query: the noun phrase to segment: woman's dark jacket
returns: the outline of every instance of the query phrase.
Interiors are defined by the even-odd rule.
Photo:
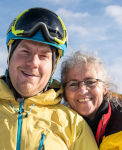
[[[101,150],[122,150],[122,99],[121,101],[122,95],[120,95],[120,99],[116,100],[113,97],[109,102],[106,100],[104,100],[99,109],[93,120],[91,120],[87,118],[84,117],[87,122],[91,128],[96,138],[97,144],[98,142],[99,148]]]

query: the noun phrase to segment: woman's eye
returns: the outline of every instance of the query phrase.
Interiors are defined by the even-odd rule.
[[[70,86],[77,86],[79,84],[75,83],[71,83],[73,84],[70,84]]]
[[[86,84],[88,85],[96,83],[92,81],[87,81]]]

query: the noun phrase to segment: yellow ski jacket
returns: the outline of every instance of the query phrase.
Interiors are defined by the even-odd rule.
[[[92,133],[89,127],[82,117],[77,114],[76,112],[65,106],[60,103],[63,90],[62,86],[55,80],[48,91],[42,94],[39,94],[35,96],[27,98],[23,101],[17,103],[15,100],[12,92],[7,85],[4,80],[0,79],[0,150],[57,150],[98,150],[96,142]]]
[[[115,133],[106,137],[104,136],[102,140],[102,142],[100,146],[100,150],[122,150],[122,131]]]

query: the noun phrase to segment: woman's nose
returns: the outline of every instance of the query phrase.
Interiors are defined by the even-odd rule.
[[[85,82],[81,82],[79,86],[79,87],[78,91],[82,94],[86,94],[84,93],[88,92],[87,86],[83,83]]]

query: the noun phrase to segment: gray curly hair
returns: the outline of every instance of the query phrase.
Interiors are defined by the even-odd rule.
[[[65,82],[65,76],[68,71],[69,70],[75,67],[76,66],[80,65],[82,68],[82,66],[86,66],[90,64],[94,64],[97,68],[98,74],[99,76],[106,86],[108,90],[108,91],[105,97],[103,98],[105,99],[109,97],[110,100],[110,98],[112,93],[117,93],[117,87],[115,83],[114,84],[113,80],[108,73],[108,72],[105,66],[101,60],[102,59],[98,58],[96,53],[90,54],[86,53],[85,51],[81,50],[82,51],[77,51],[73,53],[69,56],[64,57],[64,60],[61,65],[61,82],[63,86]]]

